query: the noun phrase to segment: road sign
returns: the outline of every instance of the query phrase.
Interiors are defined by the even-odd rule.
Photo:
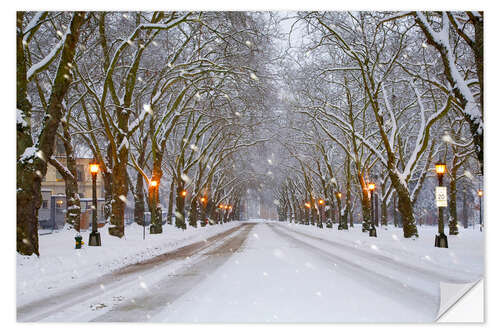
[[[438,186],[436,188],[436,206],[439,207],[447,207],[447,189],[446,187]]]

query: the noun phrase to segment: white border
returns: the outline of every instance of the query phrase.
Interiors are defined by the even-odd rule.
[[[4,330],[29,331],[71,332],[106,331],[117,329],[127,332],[134,332],[141,329],[146,329],[150,332],[170,330],[177,332],[199,330],[206,332],[248,332],[257,330],[272,331],[303,332],[310,329],[327,332],[339,327],[343,331],[353,331],[366,330],[385,333],[389,330],[408,331],[434,330],[460,332],[467,332],[481,328],[498,328],[497,301],[498,289],[498,269],[496,264],[499,243],[496,239],[500,234],[497,207],[500,178],[496,174],[500,154],[497,153],[499,117],[500,111],[498,100],[498,64],[500,60],[498,49],[500,26],[500,17],[493,1],[449,1],[421,0],[413,2],[393,1],[314,1],[283,0],[275,1],[264,0],[242,1],[195,1],[185,0],[177,2],[143,0],[139,1],[123,0],[112,3],[94,0],[78,2],[22,0],[24,1],[8,1],[2,4],[1,18],[3,50],[0,54],[2,58],[2,107],[3,119],[0,132],[3,151],[6,157],[1,165],[3,189],[0,193],[2,205],[2,228],[3,236],[0,242],[2,257],[3,274],[1,275],[2,297],[0,313]],[[441,325],[363,325],[359,324],[347,325],[288,325],[174,325],[124,324],[91,325],[75,324],[15,324],[15,317],[15,173],[15,132],[14,128],[15,84],[15,10],[37,10],[39,9],[52,10],[143,10],[158,9],[173,10],[177,9],[248,10],[347,10],[364,9],[369,10],[420,9],[424,10],[465,9],[485,10],[486,15],[485,28],[485,80],[486,94],[485,183],[485,219],[487,238],[486,242],[486,289],[489,295],[486,299],[485,318],[487,324],[476,326],[451,324]],[[466,319],[464,313],[469,313],[482,305],[481,297],[473,296],[462,299],[457,318]],[[489,285],[487,281],[495,281]]]

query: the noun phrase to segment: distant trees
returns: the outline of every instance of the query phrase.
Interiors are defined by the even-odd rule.
[[[162,216],[160,201],[164,174],[170,175],[171,190],[169,205],[174,209],[178,227],[186,228],[184,201],[189,200],[189,224],[197,227],[200,196],[208,198],[202,213],[214,220],[218,204],[223,202],[233,207],[230,216],[238,210],[240,196],[248,179],[227,161],[239,151],[248,149],[269,139],[252,132],[251,128],[261,122],[267,106],[259,96],[265,94],[268,49],[265,44],[276,30],[260,30],[272,24],[262,13],[212,12],[105,12],[73,13],[59,12],[17,13],[17,151],[18,189],[17,250],[23,254],[38,254],[38,209],[41,203],[40,184],[46,172],[46,162],[55,166],[65,178],[68,203],[67,222],[79,228],[80,209],[75,162],[75,143],[83,147],[84,154],[92,156],[99,162],[104,183],[105,214],[111,236],[124,236],[124,214],[129,192],[133,190],[137,223],[143,223],[145,196],[152,218],[152,233],[161,232]],[[67,155],[63,162],[53,156],[56,135],[62,141]],[[44,120],[38,128],[33,119]],[[130,175],[138,176],[134,182]],[[153,180],[158,186],[151,186]]]
[[[335,146],[348,162],[341,177],[347,180],[355,173],[359,187],[358,198],[365,223],[370,215],[367,181],[377,178],[381,191],[383,220],[387,219],[387,201],[397,199],[397,211],[403,222],[404,237],[418,236],[415,218],[416,203],[429,171],[439,155],[444,156],[447,149],[454,152],[454,158],[450,160],[450,234],[456,234],[456,190],[457,170],[463,165],[465,156],[469,157],[468,140],[439,140],[444,134],[439,128],[449,128],[449,134],[454,132],[446,122],[450,122],[462,132],[464,122],[469,123],[469,133],[461,132],[460,137],[472,137],[477,160],[482,168],[482,82],[482,13],[430,13],[307,12],[299,13],[296,24],[310,32],[309,38],[303,42],[302,49],[289,64],[294,73],[284,75],[288,80],[288,95],[294,96],[288,103],[303,124],[296,132],[302,139],[304,146],[316,144],[318,136],[329,146]],[[319,189],[324,187],[324,175],[314,171],[311,176],[320,183]],[[300,160],[297,168],[305,163],[314,164],[314,158],[309,156]],[[438,52],[430,52],[426,43],[433,45]],[[333,167],[332,162],[325,160],[326,170]],[[444,70],[446,76],[439,75]],[[297,176],[304,172],[296,171]]]

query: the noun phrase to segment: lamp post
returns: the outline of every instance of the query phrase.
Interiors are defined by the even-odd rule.
[[[151,217],[150,234],[157,234],[162,233],[161,214],[158,210],[159,189],[159,185],[157,180],[151,180],[149,184],[149,188]]]
[[[338,219],[339,223],[338,230],[341,230],[346,229],[347,231],[347,223],[344,225],[342,222],[342,214],[341,203],[342,193],[340,192],[336,192],[337,201],[338,205]]]
[[[479,200],[480,214],[479,218],[480,226],[480,231],[482,232],[483,227],[482,216],[482,200],[483,192],[480,188],[478,191]]]
[[[89,236],[89,246],[101,246],[101,239],[99,231],[98,233],[97,216],[97,194],[96,185],[97,175],[99,171],[99,165],[95,159],[89,164],[90,171],[92,178],[92,199],[93,197],[92,206],[92,231]]]
[[[321,228],[324,221],[324,207],[325,201],[323,199],[319,199],[318,202],[320,213],[320,222]]]
[[[219,207],[220,223],[221,224],[223,224],[223,210],[225,206],[222,204],[220,204]]]
[[[308,202],[305,203],[306,211],[306,225],[309,225],[310,213],[309,211],[311,207],[311,204]]]
[[[435,236],[435,247],[448,248],[448,242],[447,237],[444,232],[444,209],[447,205],[446,187],[443,187],[443,177],[446,171],[446,164],[442,162],[435,163],[435,169],[438,179],[438,185],[439,185],[436,189],[436,203],[438,207],[438,212],[439,216],[438,221],[438,235]]]
[[[206,209],[207,201],[208,201],[206,197],[202,197],[201,196],[200,201],[202,205],[202,221],[201,226],[203,227],[207,225],[206,216]]]
[[[371,216],[371,223],[369,232],[369,236],[372,237],[377,237],[376,228],[375,229],[374,218],[374,206],[373,193],[376,187],[375,183],[372,182],[368,184],[368,188],[370,192],[370,196]]]
[[[227,219],[226,219],[227,221],[225,222],[230,222],[231,220],[232,207],[233,208],[231,205],[228,205],[227,208]]]

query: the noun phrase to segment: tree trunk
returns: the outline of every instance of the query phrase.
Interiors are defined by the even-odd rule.
[[[142,174],[139,172],[137,172],[136,186],[135,191],[134,200],[135,198],[134,211],[134,219],[136,223],[142,226],[145,224],[144,215],[145,211],[144,190],[144,183]]]
[[[196,228],[197,227],[198,211],[197,212],[198,207],[196,198],[192,198],[190,206],[189,225]]]
[[[119,163],[115,163],[113,167],[112,177],[113,183],[113,196],[111,208],[111,217],[110,222],[113,226],[108,229],[109,234],[116,237],[120,238],[124,236],[124,211],[126,206],[125,202],[128,191],[127,181],[126,164]]]
[[[80,224],[81,210],[80,199],[78,191],[78,179],[76,161],[69,131],[69,125],[67,122],[62,124],[64,137],[63,143],[66,153],[66,164],[67,168],[71,174],[64,177],[65,183],[65,189],[67,210],[66,215],[66,221],[71,227],[80,232]],[[66,119],[70,119],[69,109]]]
[[[45,117],[36,147],[33,147],[30,122],[31,106],[27,97],[27,91],[26,60],[24,55],[23,36],[23,12],[17,12],[16,35],[16,59],[17,73],[16,102],[17,112],[23,121],[17,124],[17,147],[16,152],[17,162],[17,207],[16,248],[19,253],[25,255],[39,254],[38,243],[38,210],[41,205],[41,182],[47,171],[47,163],[53,152],[56,134],[62,115],[62,109],[63,99],[72,81],[69,64],[72,65],[81,27],[84,21],[84,12],[75,12],[70,23],[70,33],[65,40],[60,59],[53,82]]]
[[[463,226],[464,228],[468,228],[468,209],[467,192],[465,188],[463,190],[463,201],[462,205],[463,219]]]
[[[176,220],[175,225],[179,228],[186,229],[185,214],[185,197],[181,195],[181,194],[184,189],[184,183],[185,182],[182,181],[178,182],[178,184],[176,194],[176,207],[175,216]]]
[[[449,202],[449,235],[459,235],[457,216],[457,204],[456,195],[457,197],[456,188],[456,184],[457,168],[452,168],[451,171],[449,189],[450,189]]]
[[[413,213],[412,204],[408,190],[403,184],[401,184],[397,175],[393,173],[390,173],[391,181],[398,195],[398,208],[402,218],[403,228],[403,234],[405,238],[418,237],[418,232],[417,230]]]
[[[167,217],[168,221],[167,222],[168,224],[172,224],[173,212],[174,190],[175,192],[175,182],[172,180],[171,182],[169,196],[169,200],[167,212]]]

